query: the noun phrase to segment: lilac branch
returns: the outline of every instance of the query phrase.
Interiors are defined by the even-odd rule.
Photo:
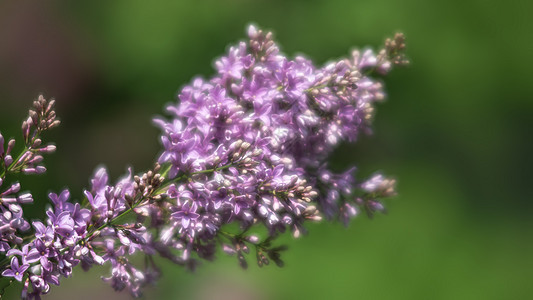
[[[215,63],[218,74],[209,80],[196,79],[179,93],[179,103],[167,106],[172,120],[158,118],[153,121],[162,129],[161,139],[163,150],[154,168],[139,176],[133,176],[132,171],[113,185],[109,183],[107,172],[103,167],[97,170],[81,203],[71,202],[69,190],[48,194],[53,206],[46,210],[47,220],[29,223],[23,218],[21,205],[34,201],[31,194],[17,195],[21,186],[16,182],[0,193],[0,250],[5,256],[0,265],[4,277],[23,282],[22,298],[36,299],[50,291],[50,285],[59,285],[61,277],[69,277],[78,264],[85,270],[107,262],[111,267],[111,276],[101,278],[118,291],[126,289],[134,296],[140,296],[144,285],[152,283],[160,273],[152,258],[157,255],[192,270],[203,260],[213,260],[219,248],[229,255],[236,255],[239,264],[245,269],[248,265],[246,257],[253,247],[258,266],[268,265],[272,261],[280,267],[284,264],[280,254],[288,247],[273,245],[278,236],[288,231],[296,238],[306,233],[305,223],[323,220],[339,220],[346,224],[363,210],[371,217],[376,212],[385,212],[381,200],[394,194],[395,181],[378,174],[367,180],[356,180],[353,166],[342,173],[333,173],[327,166],[328,157],[340,143],[356,141],[360,133],[368,133],[374,113],[374,103],[384,99],[383,84],[369,76],[376,72],[385,75],[393,65],[406,65],[404,37],[400,34],[385,42],[385,47],[376,55],[372,50],[354,51],[350,59],[343,59],[318,68],[306,58],[299,56],[291,60],[281,54],[271,34],[250,26],[248,32],[249,41],[239,43]],[[58,125],[53,108],[54,101],[48,102],[40,95],[23,126],[24,149],[14,160],[11,155],[15,141],[10,139],[6,150],[0,134],[0,187],[9,173],[39,174],[44,172],[41,154],[55,151],[55,145],[41,146],[40,133]],[[145,253],[145,264],[142,270],[129,261],[129,256],[139,252]],[[263,239],[252,231],[266,229]],[[32,233],[23,238],[19,235],[33,228]],[[238,225],[238,230],[226,230],[232,224]]]

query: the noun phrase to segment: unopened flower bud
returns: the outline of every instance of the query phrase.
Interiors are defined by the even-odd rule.
[[[42,142],[42,140],[40,139],[35,139],[35,141],[33,143],[32,148],[38,147]]]
[[[249,235],[251,236],[247,236],[246,239],[250,242],[254,244],[257,244],[259,241],[259,237],[255,235]]]
[[[15,145],[15,141],[14,139],[10,139],[8,143],[8,145],[7,149],[6,154],[10,154],[12,150]]]
[[[39,148],[38,151],[42,153],[51,153],[55,152],[57,147],[54,145],[48,145],[42,148]]]
[[[245,151],[249,149],[251,145],[249,142],[243,142],[240,147],[243,151]]]
[[[33,198],[31,194],[29,193],[24,193],[26,194],[19,195],[18,198],[18,202],[22,204],[26,204],[31,203],[33,202]]]
[[[4,147],[4,139],[1,133],[0,134],[0,157],[4,157],[3,156],[5,152],[3,151],[5,150]]]

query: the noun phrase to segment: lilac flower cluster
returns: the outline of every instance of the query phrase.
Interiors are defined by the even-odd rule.
[[[179,94],[179,103],[166,108],[175,117],[169,122],[157,118],[156,122],[163,130],[162,143],[165,149],[158,163],[171,163],[170,179],[207,170],[213,171],[188,177],[188,181],[171,185],[169,197],[175,200],[170,231],[166,236],[165,243],[181,242],[188,244],[196,239],[211,241],[217,234],[217,229],[227,223],[238,222],[245,229],[256,224],[263,224],[272,236],[289,228],[296,237],[305,229],[301,226],[307,219],[320,220],[319,210],[329,219],[339,217],[346,221],[357,213],[361,206],[366,206],[370,200],[355,196],[355,190],[366,184],[357,183],[353,177],[353,167],[341,174],[336,174],[327,168],[327,159],[334,148],[344,141],[354,142],[360,132],[368,131],[373,112],[373,103],[384,98],[381,82],[366,75],[370,69],[385,74],[392,67],[391,55],[400,55],[395,49],[403,46],[402,35],[386,42],[390,46],[377,55],[370,50],[353,52],[351,59],[343,59],[318,69],[310,61],[300,56],[290,60],[281,54],[271,35],[251,26],[248,31],[249,40],[229,49],[229,54],[215,62],[219,74],[210,80],[196,79]],[[375,176],[372,181],[384,181],[383,176]],[[368,187],[362,189],[369,193],[374,191]],[[370,204],[373,210],[379,206]],[[188,211],[187,218],[181,215]],[[392,186],[393,180],[385,184]]]
[[[121,290],[127,287],[133,295],[140,296],[140,286],[157,277],[157,269],[153,263],[142,272],[129,263],[126,257],[140,251],[146,254],[154,254],[151,236],[141,223],[131,223],[115,224],[117,220],[148,200],[152,201],[159,197],[150,195],[161,182],[160,175],[150,171],[142,178],[127,176],[114,185],[108,185],[108,176],[105,169],[99,169],[92,180],[91,191],[85,191],[85,203],[73,203],[69,201],[70,194],[67,189],[58,194],[50,193],[49,198],[53,206],[46,211],[47,218],[45,223],[38,221],[32,223],[34,231],[31,242],[21,245],[15,245],[6,253],[6,257],[11,257],[10,266],[1,275],[8,277],[13,277],[20,282],[26,276],[21,298],[39,299],[41,295],[49,292],[50,284],[59,285],[60,276],[68,277],[72,274],[73,268],[79,264],[86,270],[95,264],[101,265],[109,261],[112,267],[111,277],[102,279],[111,283],[115,289]],[[135,198],[144,200],[134,203]]]
[[[51,144],[43,146],[40,137],[43,132],[59,125],[55,112],[53,108],[55,101],[47,101],[41,96],[33,103],[33,107],[29,111],[29,117],[22,123],[23,142],[24,146],[19,155],[13,155],[15,144],[15,139],[10,139],[6,144],[4,138],[0,132],[0,251],[6,257],[2,260],[2,265],[10,261],[10,268],[3,270],[2,276],[12,277],[19,281],[25,276],[30,264],[39,260],[38,250],[28,245],[23,245],[25,238],[24,233],[29,231],[31,224],[24,218],[22,204],[28,204],[33,202],[33,196],[29,193],[20,193],[21,187],[19,182],[9,183],[7,188],[3,186],[8,175],[13,173],[34,174],[42,174],[47,170],[42,164],[43,158],[42,154],[52,153],[57,148]],[[16,256],[20,256],[22,264]]]
[[[61,277],[69,277],[77,264],[86,270],[94,265],[111,264],[111,273],[104,280],[117,290],[128,289],[134,297],[141,295],[141,287],[156,280],[160,273],[154,261],[156,255],[191,269],[196,267],[200,259],[213,260],[218,248],[230,255],[236,255],[241,267],[247,267],[247,255],[253,248],[259,267],[273,262],[282,267],[281,253],[285,246],[272,246],[277,235],[289,230],[295,238],[305,232],[305,221],[320,221],[324,215],[328,220],[339,219],[346,224],[362,210],[370,214],[385,210],[379,199],[394,195],[394,181],[378,174],[365,181],[355,180],[353,166],[342,173],[334,173],[327,165],[328,156],[342,141],[355,142],[360,132],[368,132],[373,113],[373,103],[384,98],[382,83],[370,76],[375,72],[386,74],[394,64],[405,64],[403,35],[395,35],[377,55],[372,50],[354,51],[351,57],[317,68],[306,58],[299,56],[291,60],[281,54],[271,35],[251,26],[248,30],[249,41],[239,43],[215,63],[218,74],[209,80],[196,79],[179,93],[179,102],[166,107],[173,119],[158,118],[153,121],[162,129],[163,151],[153,169],[134,177],[131,171],[115,184],[110,184],[105,168],[97,170],[81,202],[71,201],[69,190],[48,194],[52,205],[46,212],[47,220],[30,223],[23,218],[21,204],[33,202],[31,194],[19,194],[20,184],[14,183],[0,193],[0,251],[5,257],[0,265],[3,269],[2,276],[24,282],[22,298],[35,299],[49,292],[51,284],[58,285]],[[4,139],[0,134],[0,187],[10,173],[40,174],[44,172],[41,154],[55,151],[54,145],[41,146],[40,133],[58,124],[52,102],[40,96],[22,127],[25,148],[15,160],[11,155],[15,140],[10,140],[4,152]],[[128,258],[135,253],[143,253],[146,259],[143,267],[135,266]],[[29,230],[29,236],[20,235]]]
[[[33,108],[29,110],[29,115],[22,125],[24,148],[16,158],[12,156],[15,145],[15,139],[10,139],[7,143],[7,149],[5,146],[5,140],[0,132],[0,235],[0,253],[5,253],[9,251],[16,245],[19,245],[24,241],[20,234],[28,230],[30,226],[28,222],[23,216],[22,204],[28,204],[33,202],[33,196],[29,193],[19,193],[21,189],[20,183],[16,182],[9,184],[7,188],[3,185],[7,174],[21,172],[25,174],[39,174],[45,172],[46,168],[41,164],[43,159],[42,154],[51,153],[56,149],[54,145],[49,145],[43,146],[42,141],[39,137],[42,132],[59,125],[59,121],[57,120],[53,109],[54,101],[47,102],[42,96],[33,103]]]

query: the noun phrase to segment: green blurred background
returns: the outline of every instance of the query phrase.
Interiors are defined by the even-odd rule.
[[[411,66],[396,70],[385,80],[389,100],[378,107],[374,135],[361,138],[358,144],[342,146],[335,154],[331,163],[339,170],[348,164],[358,164],[361,178],[379,170],[398,178],[399,196],[387,202],[388,215],[369,220],[361,215],[347,230],[338,224],[310,225],[310,234],[298,240],[285,239],[291,248],[285,253],[286,267],[240,270],[235,259],[222,256],[214,263],[205,263],[194,275],[168,263],[163,264],[164,275],[157,287],[146,292],[149,299],[531,299],[533,290],[533,234],[531,174],[533,168],[532,111],[533,26],[531,1],[431,1],[417,0],[333,1],[242,0],[152,1],[0,1],[0,127],[4,136],[19,137],[19,126],[31,101],[40,93],[57,98],[57,111],[64,124],[47,136],[58,145],[58,151],[47,159],[48,175],[23,179],[22,184],[35,191],[36,204],[26,213],[32,218],[42,218],[47,192],[69,187],[78,198],[97,165],[106,165],[115,179],[130,165],[138,172],[149,167],[160,149],[157,129],[150,123],[153,116],[162,113],[165,104],[174,101],[176,93],[196,75],[211,77],[213,61],[224,53],[227,46],[245,38],[245,26],[252,22],[273,31],[284,53],[291,55],[302,53],[319,64],[348,54],[354,46],[380,46],[385,38],[400,30],[406,34]],[[109,271],[107,267],[85,273],[78,270],[46,299],[128,298],[128,294],[116,294],[98,278]]]

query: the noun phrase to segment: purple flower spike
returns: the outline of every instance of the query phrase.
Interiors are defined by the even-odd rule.
[[[160,273],[154,259],[155,254],[194,271],[200,260],[213,260],[219,246],[226,253],[236,257],[241,268],[248,267],[247,257],[254,256],[261,267],[273,263],[283,267],[280,253],[287,247],[275,245],[277,236],[288,231],[296,238],[306,234],[306,223],[324,219],[341,221],[346,225],[361,212],[371,215],[386,211],[381,199],[395,194],[395,181],[378,174],[365,181],[354,177],[355,166],[337,174],[326,163],[339,144],[357,141],[360,134],[369,133],[375,104],[385,98],[382,82],[372,75],[388,73],[392,66],[405,63],[403,35],[396,35],[380,52],[355,50],[350,58],[318,66],[303,56],[291,58],[282,54],[270,33],[250,25],[247,40],[228,48],[228,53],[215,61],[216,74],[209,79],[196,78],[178,94],[178,101],[168,106],[169,119],[157,118],[153,121],[162,131],[160,139],[163,148],[153,169],[135,177],[131,169],[114,184],[110,184],[107,169],[97,168],[82,201],[71,201],[69,189],[48,195],[53,206],[46,211],[47,220],[33,222],[34,236],[21,235],[31,227],[23,215],[24,204],[34,202],[31,193],[20,193],[20,183],[12,183],[0,189],[0,254],[12,261],[1,266],[3,275],[23,282],[22,299],[38,299],[49,292],[51,285],[59,285],[61,277],[69,277],[78,264],[86,271],[94,265],[110,264],[112,272],[102,279],[118,290],[127,290],[134,296],[140,296],[144,285],[152,283]],[[11,139],[6,146],[0,133],[0,188],[11,173],[44,174],[43,156],[56,150],[55,145],[41,141],[41,133],[59,124],[52,102],[40,96],[34,103],[22,125],[21,153],[13,153],[15,140]],[[129,256],[137,253],[144,254],[144,269],[139,268]],[[251,232],[261,226],[261,235]]]

